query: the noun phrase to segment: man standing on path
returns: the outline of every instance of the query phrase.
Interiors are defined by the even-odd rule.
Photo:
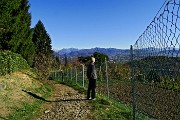
[[[89,81],[88,89],[87,94],[87,99],[90,99],[95,100],[95,94],[96,82],[97,76],[94,63],[95,63],[95,58],[93,57],[91,57],[91,62],[88,66],[87,71],[87,77]]]

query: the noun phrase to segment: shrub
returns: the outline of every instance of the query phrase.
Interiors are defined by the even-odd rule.
[[[156,71],[151,70],[146,77],[146,79],[149,83],[153,82],[156,83],[160,83],[161,81],[160,77]]]
[[[48,78],[50,69],[51,67],[52,62],[51,59],[50,55],[49,57],[42,53],[40,53],[35,57],[35,61],[34,66],[39,79],[42,80],[46,80]]]
[[[1,65],[0,70],[0,75],[5,75],[5,74],[14,72],[19,70],[28,69],[30,68],[26,60],[22,58],[23,57],[19,54],[14,53],[9,51],[0,51],[0,67]]]

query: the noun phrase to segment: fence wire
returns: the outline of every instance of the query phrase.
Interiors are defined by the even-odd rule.
[[[122,103],[126,104],[128,106],[127,109],[129,109],[130,112],[126,113],[126,114],[131,117],[128,118],[132,118],[132,108],[131,110],[132,96],[131,77],[131,67],[130,62],[122,63],[124,64],[111,62],[110,61],[106,61],[100,64],[95,63],[96,67],[96,70],[98,78],[96,84],[97,85],[96,89],[96,93],[100,95],[107,96],[107,98],[109,98]],[[62,71],[60,72],[52,72],[50,76],[54,79],[56,79],[60,81],[68,82],[69,83],[74,84],[74,83],[83,87],[83,82],[84,84],[84,88],[87,89],[88,85],[88,80],[86,75],[87,65],[84,65],[84,69],[83,70],[83,65],[79,66],[80,67],[74,66],[72,67],[67,69],[63,69],[64,73]],[[140,114],[136,117],[140,119],[138,120],[143,120],[144,117],[141,117],[144,115],[140,115]],[[120,111],[119,114],[122,114]],[[84,76],[83,74],[84,71]],[[63,75],[64,77],[61,76]],[[84,83],[83,81],[84,79]]]
[[[134,58],[133,64],[134,63],[135,96],[136,110],[160,120],[180,120],[180,0],[166,0],[164,4],[154,19],[143,33],[138,39],[133,46]]]
[[[180,0],[166,0],[154,19],[139,38],[132,47],[132,54],[128,56],[131,56],[133,57],[132,61],[129,59],[122,63],[118,63],[109,61],[99,64],[96,64],[96,68],[98,77],[97,82],[97,93],[105,95],[113,99],[122,103],[128,104],[134,108],[130,114],[130,118],[135,119],[140,119],[144,118],[137,115],[141,113],[151,118],[162,120],[180,120]],[[88,81],[86,76],[86,72],[87,68],[82,66],[74,66],[70,68],[61,70],[63,71],[53,72],[51,73],[50,77],[66,82],[70,82],[75,83],[82,86],[87,89]]]

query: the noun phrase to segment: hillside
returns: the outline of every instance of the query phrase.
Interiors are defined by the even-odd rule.
[[[97,52],[105,54],[109,56],[110,57],[115,57],[117,55],[124,55],[122,56],[126,55],[125,56],[129,54],[129,50],[128,49],[124,49],[108,48],[101,48],[95,47],[97,48],[85,49],[79,49],[73,48],[58,50],[60,51],[54,50],[54,54],[57,56],[63,56],[67,55],[65,56],[69,57],[78,56],[76,57],[82,56],[87,56],[91,55],[95,52]]]
[[[45,97],[45,98],[51,94],[52,90],[52,88],[48,85],[37,80],[35,74],[29,71],[19,71],[17,72],[11,73],[10,75],[8,74],[4,76],[0,76],[0,119],[7,119],[19,120],[20,118],[23,119],[29,119],[38,109],[41,106],[42,102],[43,101],[38,100],[30,95],[28,94],[33,94],[38,96],[41,97]]]

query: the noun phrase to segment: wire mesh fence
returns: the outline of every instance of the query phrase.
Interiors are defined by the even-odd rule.
[[[165,120],[180,120],[180,9],[180,0],[166,0],[164,4],[154,19],[143,33],[136,42],[133,47],[134,65],[135,94],[136,110],[143,113],[158,119]]]
[[[86,66],[82,65],[78,66],[75,66],[63,69],[59,71],[52,71],[49,76],[49,79],[51,79],[63,82],[67,82],[76,84],[81,86],[85,88],[87,88],[88,84],[88,81],[86,75]]]
[[[164,120],[180,120],[180,0],[166,0],[154,19],[139,38],[136,42],[131,48],[131,52],[128,59],[124,62],[120,63],[115,63],[111,61],[107,61],[100,64],[96,65],[97,74],[98,76],[96,89],[98,93],[108,96],[108,97],[132,106],[132,113],[133,119],[138,118],[136,113],[142,113],[146,115],[155,119]],[[75,66],[71,68],[58,72],[52,72],[51,76],[55,78],[58,76],[59,80],[64,81],[71,81],[84,87],[87,88],[88,82],[86,75],[86,66],[83,65],[79,66]]]
[[[96,93],[100,95],[107,96],[107,98],[109,98],[114,100],[128,105],[129,106],[131,106],[132,100],[131,73],[131,67],[129,61],[123,64],[119,63],[109,62],[111,61],[106,61],[100,64],[95,64],[96,66],[96,72],[98,77],[97,80],[96,89]],[[60,71],[52,72],[50,76],[54,79],[58,79],[57,80],[79,85],[87,89],[88,85],[88,80],[86,74],[87,67],[86,65],[82,65],[80,66],[74,66],[72,67],[59,72]],[[130,113],[130,116],[132,116],[132,109]]]

